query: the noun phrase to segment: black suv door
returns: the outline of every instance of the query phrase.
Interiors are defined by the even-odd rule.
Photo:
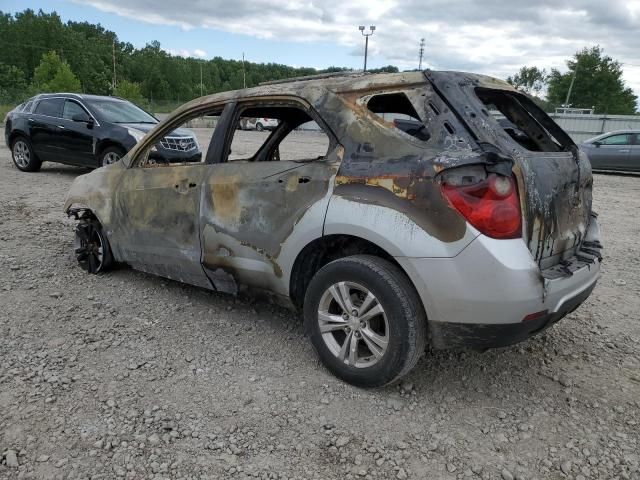
[[[56,160],[58,124],[61,116],[64,103],[64,98],[44,98],[38,102],[33,113],[28,116],[29,134],[31,143],[35,152],[41,160],[46,161]]]
[[[57,154],[61,162],[93,167],[97,166],[97,161],[94,155],[94,133],[95,123],[89,113],[77,102],[71,99],[66,99],[63,108],[62,118],[58,125],[58,149]],[[75,116],[76,120],[72,120]]]

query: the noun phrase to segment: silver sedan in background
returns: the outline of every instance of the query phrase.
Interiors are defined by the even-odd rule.
[[[640,172],[640,130],[622,130],[605,133],[584,141],[580,146],[583,151],[587,154],[591,163],[593,170],[630,171]]]

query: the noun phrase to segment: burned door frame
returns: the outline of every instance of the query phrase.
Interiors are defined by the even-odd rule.
[[[309,102],[298,96],[284,94],[238,100],[228,125],[220,163],[210,165],[208,176],[203,185],[200,224],[201,228],[202,266],[217,290],[229,293],[237,293],[239,284],[270,290],[284,297],[288,295],[288,280],[293,260],[289,252],[299,252],[304,244],[322,236],[324,219],[334,180],[342,155],[342,149],[335,134]],[[329,140],[327,152],[322,158],[313,160],[281,160],[261,161],[239,160],[228,161],[229,150],[236,132],[234,127],[244,111],[253,107],[276,108],[297,108],[316,121]],[[278,136],[277,128],[260,147],[253,158],[259,158],[264,151],[280,144],[291,132]]]
[[[119,211],[120,225],[114,231],[115,241],[119,245],[123,260],[139,270],[206,288],[212,288],[201,266],[200,217],[201,195],[203,181],[207,176],[207,170],[220,154],[220,144],[224,142],[226,118],[233,110],[233,105],[224,103],[188,112],[156,130],[143,140],[144,144],[136,153],[123,173],[115,193],[115,208]],[[213,110],[220,111],[220,118],[212,134],[206,158],[200,163],[188,163],[150,166],[145,164],[149,150],[163,136],[188,120]]]

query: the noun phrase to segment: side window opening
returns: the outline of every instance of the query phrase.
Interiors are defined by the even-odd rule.
[[[201,112],[194,116],[188,117],[164,130],[163,135],[143,152],[139,155],[140,160],[136,165],[145,168],[154,168],[184,165],[195,165],[205,163],[212,163],[216,160],[211,158],[215,152],[212,143],[214,132],[222,111],[221,107],[211,111]]]
[[[504,117],[498,119],[498,123],[513,140],[529,151],[546,152],[558,152],[566,149],[567,145],[563,144],[560,132],[554,132],[549,130],[552,126],[552,121],[543,117],[536,109],[531,107],[528,100],[506,91],[481,88],[475,88],[476,94],[483,103],[486,110],[499,112]]]
[[[422,121],[408,97],[404,92],[397,92],[374,95],[367,101],[367,108],[379,117],[386,122],[392,122],[395,128],[417,139],[425,142],[429,140],[431,135],[426,126]]]
[[[74,101],[70,100],[66,100],[64,105],[62,118],[72,120],[75,115],[80,115],[84,117],[89,117],[85,110],[79,104]]]
[[[313,119],[309,114],[300,108],[292,106],[253,106],[242,109],[237,120],[228,152],[226,156],[226,161],[260,162],[265,161],[311,161],[325,157],[329,151],[330,140],[327,134]]]
[[[624,146],[631,145],[631,134],[616,134],[602,139],[598,142],[602,145]]]
[[[62,110],[64,102],[64,98],[46,98],[39,101],[36,107],[35,113],[46,116],[60,118],[62,114]]]

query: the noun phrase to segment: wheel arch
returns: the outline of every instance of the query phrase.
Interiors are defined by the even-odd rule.
[[[406,275],[409,282],[413,285],[412,280],[405,270],[389,252],[375,243],[358,236],[346,234],[332,234],[320,237],[313,240],[300,250],[293,264],[289,281],[289,295],[292,303],[298,310],[302,307],[306,290],[313,275],[325,265],[332,261],[349,256],[360,254],[369,254],[385,259],[396,266]]]
[[[121,142],[114,140],[110,138],[99,140],[96,145],[95,156],[97,161],[103,151],[110,147],[117,147],[122,149],[126,154],[128,150]]]

